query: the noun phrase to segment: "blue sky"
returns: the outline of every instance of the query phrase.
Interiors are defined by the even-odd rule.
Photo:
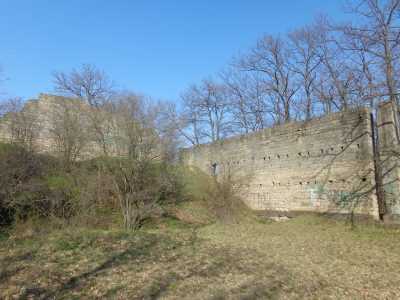
[[[79,67],[82,63],[93,63],[107,72],[120,88],[127,88],[166,100],[176,100],[189,84],[198,82],[209,75],[215,75],[219,69],[227,64],[233,55],[247,50],[262,33],[286,33],[288,29],[295,28],[308,23],[316,13],[323,13],[336,17],[340,16],[342,1],[338,0],[159,0],[124,1],[120,0],[70,0],[58,1],[0,0],[0,62],[3,66],[3,76],[8,77],[4,87],[10,95],[22,97],[26,99],[35,98],[39,92],[52,93],[52,82],[51,71],[56,70],[68,70]]]

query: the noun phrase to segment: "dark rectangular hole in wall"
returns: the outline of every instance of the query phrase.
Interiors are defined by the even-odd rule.
[[[301,152],[299,152],[298,154],[299,158],[301,156]]]
[[[333,153],[334,149],[335,148],[330,148]]]
[[[324,153],[324,150],[322,149],[320,149],[321,153]]]
[[[308,157],[310,154],[310,152],[308,150],[307,153]]]
[[[270,160],[271,158],[269,155],[268,159]]]
[[[329,180],[329,183],[333,183],[333,180]]]
[[[302,182],[299,182],[299,185],[302,185]]]
[[[361,145],[357,144],[357,148],[360,148],[360,146]]]
[[[282,183],[278,183],[278,186],[282,185],[280,184]]]
[[[276,185],[274,184],[276,183],[272,182],[273,185]]]
[[[263,160],[266,160],[266,157],[263,157]]]
[[[289,157],[289,154],[285,155],[288,157]]]
[[[362,178],[362,182],[365,182],[367,180],[364,176],[364,178]]]
[[[341,150],[342,151],[344,151],[344,147],[342,145]]]
[[[277,158],[280,159],[280,155],[278,155]]]

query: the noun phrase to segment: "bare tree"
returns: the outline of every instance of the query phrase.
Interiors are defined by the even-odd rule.
[[[394,109],[394,111],[398,111],[398,99],[395,76],[396,72],[395,67],[399,58],[400,28],[399,24],[400,18],[399,12],[400,0],[358,0],[355,4],[347,1],[346,11],[357,17],[353,23],[342,24],[336,27],[340,30],[352,41],[346,45],[348,50],[367,53],[371,56],[377,59],[382,68],[385,80],[385,85],[387,93]]]
[[[136,229],[142,224],[157,207],[154,197],[154,183],[150,183],[149,172],[153,164],[162,160],[164,156],[164,150],[163,145],[156,131],[157,108],[142,96],[125,92],[112,101],[105,103],[102,113],[102,123],[98,125],[98,134],[102,135],[98,141],[102,150],[102,160],[110,174],[115,185],[116,192],[124,219],[125,228]]]
[[[210,78],[205,80],[199,85],[191,85],[186,92],[181,95],[185,128],[182,133],[193,145],[197,145],[205,141],[209,141],[213,142],[227,136],[231,130],[231,121],[229,117],[231,110],[231,106],[228,97],[227,89],[223,84],[217,83]]]
[[[171,162],[175,161],[176,162],[178,158],[178,154],[180,146],[184,143],[181,136],[182,128],[183,124],[182,123],[175,103],[171,102],[163,102],[159,101],[156,105],[156,110],[157,112],[156,117],[155,128],[158,134],[163,142],[165,149],[166,159]]]
[[[312,24],[290,31],[288,35],[290,44],[290,48],[293,53],[293,59],[289,61],[291,68],[299,75],[299,79],[305,98],[305,113],[306,119],[310,119],[314,114],[314,88],[317,77],[318,66],[321,64],[321,58],[318,54],[318,49],[319,45],[322,41],[322,34],[319,26]]]
[[[330,108],[327,112],[328,114],[334,110],[339,111],[349,109],[352,105],[355,87],[354,82],[355,74],[354,67],[348,64],[344,53],[337,47],[335,47],[334,43],[327,43],[323,46],[321,55],[322,65],[319,75],[319,81],[313,81],[319,85],[313,85],[323,99],[331,103],[327,104]]]
[[[114,84],[107,74],[94,65],[84,63],[80,71],[74,69],[68,73],[57,71],[53,72],[54,81],[53,83],[55,91],[64,96],[78,98],[82,100],[89,105],[88,109],[85,112],[91,138],[91,142],[99,142],[102,148],[107,142],[104,135],[104,128],[101,126],[106,126],[103,119],[105,116],[103,106],[110,102],[110,100],[115,96]]]
[[[357,93],[357,84],[360,75],[356,70],[356,65],[352,56],[341,47],[342,40],[340,35],[336,31],[332,29],[330,22],[326,16],[322,16],[315,19],[314,25],[318,33],[318,45],[316,54],[320,62],[316,71],[316,77],[312,83],[313,89],[323,108],[323,113],[329,113],[333,111],[337,111],[346,110],[359,102],[359,96]]]
[[[268,127],[272,112],[268,107],[266,91],[258,73],[256,72],[244,72],[234,67],[229,69],[222,71],[220,75],[224,81],[232,103],[233,125],[233,129],[234,133],[247,132],[245,133],[256,131]]]
[[[82,100],[78,99],[59,98],[57,102],[52,105],[52,113],[50,121],[51,125],[50,132],[52,140],[55,142],[56,148],[63,158],[65,169],[69,171],[76,161],[81,155],[88,142],[88,136],[89,132],[88,123],[84,117],[84,112],[86,108]]]
[[[93,64],[83,64],[80,70],[73,69],[68,73],[60,71],[53,71],[54,82],[53,83],[55,91],[64,96],[71,97],[76,97],[85,101],[90,105],[99,105],[104,101],[108,99],[112,93],[113,89],[115,85],[110,79],[108,75]]]
[[[245,71],[259,73],[265,86],[265,89],[269,96],[269,107],[274,113],[275,123],[289,123],[293,118],[293,114],[296,114],[295,99],[295,95],[299,88],[299,86],[295,79],[295,73],[287,62],[292,59],[292,55],[287,46],[287,42],[280,37],[269,35],[265,35],[258,40],[256,44],[252,47],[247,55],[242,56],[238,63],[239,68]]]
[[[382,89],[382,85],[379,81],[380,76],[379,73],[380,73],[378,65],[376,59],[368,53],[364,51],[359,51],[355,53],[354,52],[355,72],[358,73],[357,77],[356,86],[357,94],[359,97],[360,105],[367,105],[373,108],[376,108],[376,103],[380,94]],[[356,43],[361,42],[354,39],[352,40],[353,46],[357,47]]]

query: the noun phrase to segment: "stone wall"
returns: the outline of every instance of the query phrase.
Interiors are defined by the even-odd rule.
[[[379,218],[378,204],[375,189],[374,154],[371,120],[371,109],[360,106],[347,112],[336,113],[310,120],[278,126],[252,133],[240,135],[215,142],[180,150],[180,163],[193,167],[197,167],[210,174],[228,169],[235,175],[250,178],[243,184],[244,198],[250,207],[259,210],[290,211],[302,211],[364,214]]]
[[[0,140],[11,141],[19,138],[26,140],[32,143],[31,147],[40,152],[56,153],[59,152],[58,145],[54,142],[55,134],[66,118],[67,112],[69,118],[76,126],[80,128],[80,132],[86,131],[85,118],[85,110],[86,106],[81,99],[74,99],[53,95],[40,93],[38,99],[28,100],[20,112],[14,112],[0,119]]]
[[[395,219],[400,223],[400,165],[399,161],[400,153],[399,138],[395,120],[398,117],[393,112],[393,108],[391,102],[383,103],[378,106],[377,123],[378,138],[379,158],[379,164],[382,181],[381,183],[383,192],[382,195],[385,205],[384,209],[385,219],[389,220],[390,222]]]
[[[102,138],[106,139],[105,141],[108,155],[125,155],[130,147],[122,142],[116,145],[117,140],[121,141],[125,140],[126,129],[123,115],[97,107],[90,107],[81,99],[65,97],[41,93],[37,99],[27,101],[22,109],[7,114],[0,119],[0,141],[13,141],[33,151],[57,156],[65,154],[69,151],[75,151],[77,160],[90,159],[104,154]],[[165,145],[153,129],[145,129],[138,123],[140,134],[136,137],[147,147],[151,147],[154,160],[161,160],[165,158],[166,152]],[[96,120],[97,130],[93,125],[92,119]],[[98,133],[97,129],[102,129],[102,137]]]

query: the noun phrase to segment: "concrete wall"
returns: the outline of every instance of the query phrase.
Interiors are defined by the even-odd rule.
[[[393,113],[393,108],[391,102],[383,103],[378,106],[377,121],[378,140],[381,178],[382,178],[383,197],[385,204],[386,216],[390,216],[400,220],[400,178],[399,157],[400,151],[398,134],[396,128],[395,118],[397,118],[396,114]]]
[[[197,167],[210,174],[222,168],[231,170],[235,175],[250,178],[242,187],[246,190],[244,198],[250,207],[259,210],[292,211],[303,211],[345,213],[352,211],[357,214],[367,214],[377,218],[379,214],[375,188],[374,157],[371,123],[371,109],[360,107],[346,112],[336,113],[306,121],[278,126],[253,133],[232,137],[216,142],[180,150],[180,160],[182,164]]]

